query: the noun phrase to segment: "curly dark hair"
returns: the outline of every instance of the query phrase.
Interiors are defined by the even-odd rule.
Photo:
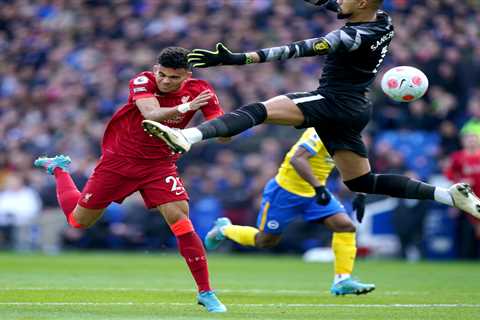
[[[158,56],[157,61],[161,66],[169,68],[179,69],[181,68],[190,69],[187,59],[187,55],[190,51],[184,48],[180,47],[167,47],[162,50]]]

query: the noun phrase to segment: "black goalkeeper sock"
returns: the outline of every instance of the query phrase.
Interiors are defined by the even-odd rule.
[[[344,181],[345,185],[352,191],[357,192],[373,194],[379,194],[386,195],[398,198],[430,200],[434,200],[435,187],[420,181],[415,180],[405,176],[392,174],[374,174],[370,172],[369,173],[351,180]]]
[[[231,112],[212,120],[200,124],[197,128],[202,134],[202,140],[218,137],[230,137],[238,134],[252,127],[262,123],[267,119],[267,112],[263,103],[254,103],[239,108]]]

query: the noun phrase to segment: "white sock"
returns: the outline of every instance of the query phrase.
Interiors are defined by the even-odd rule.
[[[189,143],[193,144],[198,142],[202,141],[203,137],[201,131],[194,127],[192,128],[183,129],[181,132],[183,132],[182,133]]]
[[[443,188],[439,187],[435,187],[434,193],[434,197],[435,201],[439,202],[446,205],[453,207],[454,206],[452,198],[448,190],[448,189]]]
[[[335,274],[334,279],[334,284],[336,284],[350,277],[352,275],[348,274]]]

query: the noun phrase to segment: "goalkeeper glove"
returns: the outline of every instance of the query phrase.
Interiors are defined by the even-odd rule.
[[[326,9],[334,12],[338,12],[339,10],[339,6],[336,0],[303,0],[311,4],[318,6],[322,6]]]
[[[232,53],[225,45],[221,43],[217,43],[216,47],[216,51],[212,51],[201,49],[193,49],[191,53],[187,54],[188,62],[192,67],[201,68],[205,68],[213,66],[224,65],[241,65],[246,64],[246,53]]]
[[[331,196],[325,186],[319,186],[314,188],[316,193],[316,202],[321,205],[323,206],[327,205],[330,201],[331,200]]]
[[[355,212],[356,210],[356,217],[359,223],[361,223],[363,219],[365,211],[365,207],[366,195],[361,193],[358,193],[352,203],[352,207]]]

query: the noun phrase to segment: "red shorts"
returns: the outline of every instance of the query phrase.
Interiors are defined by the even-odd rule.
[[[82,192],[79,204],[83,207],[91,209],[98,209],[105,208],[112,202],[120,203],[128,196],[137,191],[141,193],[145,204],[147,208],[153,208],[159,205],[176,201],[189,200],[188,194],[183,185],[182,180],[178,177],[175,164],[170,162],[165,163],[149,161],[137,161],[109,155],[108,157],[103,156],[97,164],[92,175],[88,180]]]

